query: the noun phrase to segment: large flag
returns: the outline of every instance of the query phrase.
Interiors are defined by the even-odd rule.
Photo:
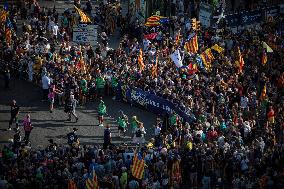
[[[152,67],[151,70],[151,74],[153,78],[156,78],[158,75],[158,53],[156,53],[156,58],[155,63]]]
[[[79,15],[81,20],[80,21],[80,22],[85,23],[91,23],[91,19],[80,9],[75,6],[74,6]]]
[[[171,54],[170,57],[177,67],[179,68],[183,66],[182,61],[179,50],[177,48],[174,52],[174,53]]]
[[[211,63],[214,59],[214,57],[212,53],[210,48],[209,48],[205,50],[200,56],[204,65],[206,66],[204,67],[208,70],[210,70],[211,66]]]
[[[266,65],[267,61],[267,57],[266,50],[263,50],[262,57],[262,61],[261,59],[262,65]]]
[[[238,55],[239,69],[238,71],[240,72],[238,73],[242,73],[243,72],[244,62],[241,52],[239,46],[238,49]]]
[[[69,180],[68,183],[68,189],[77,189],[76,183],[72,180]]]
[[[262,91],[260,98],[261,102],[262,101],[266,98],[267,93],[266,84],[265,84]]]
[[[131,171],[133,176],[138,179],[142,179],[144,172],[145,163],[143,158],[139,159],[138,156],[138,155],[139,154],[135,153],[133,158],[133,162],[132,169]]]
[[[141,48],[139,54],[138,59],[138,63],[141,71],[142,69],[142,72],[145,68],[145,65],[143,59],[143,52]]]
[[[92,172],[86,180],[86,188],[89,189],[99,189],[98,181],[97,176],[95,172],[94,167],[92,171]]]
[[[210,48],[218,52],[219,53],[221,53],[225,50],[217,44],[216,44]]]
[[[198,49],[198,41],[196,33],[190,40],[185,43],[184,47],[187,52],[194,53],[194,54],[197,53]]]
[[[271,52],[273,52],[272,48],[265,42],[263,40],[262,44],[264,49],[265,47],[266,51],[270,53]]]

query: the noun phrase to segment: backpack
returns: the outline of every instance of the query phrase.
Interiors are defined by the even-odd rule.
[[[136,132],[136,137],[141,137],[142,136],[142,132],[139,128]]]

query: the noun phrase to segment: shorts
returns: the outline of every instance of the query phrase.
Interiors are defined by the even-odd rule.
[[[55,103],[54,102],[54,98],[49,98],[50,105],[51,104]]]
[[[103,117],[105,115],[101,113],[98,113],[98,114],[99,117]]]

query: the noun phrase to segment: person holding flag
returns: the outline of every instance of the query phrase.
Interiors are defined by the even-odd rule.
[[[104,116],[106,113],[106,106],[103,100],[102,99],[101,97],[100,102],[98,108],[98,114],[99,126],[103,126]]]

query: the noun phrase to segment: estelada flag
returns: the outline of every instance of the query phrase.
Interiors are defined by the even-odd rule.
[[[10,28],[6,28],[5,33],[6,42],[9,43],[11,43],[12,37],[12,32]]]
[[[131,171],[133,176],[138,179],[142,179],[144,173],[145,163],[143,158],[139,159],[138,156],[137,152],[136,154],[135,152],[133,159],[133,163]]]
[[[145,68],[145,65],[143,59],[143,52],[141,48],[139,54],[138,59],[138,63],[141,71],[142,69],[142,72]]]
[[[99,189],[98,181],[97,176],[94,169],[93,168],[92,172],[86,180],[86,188],[89,189]]]
[[[262,65],[266,65],[268,58],[267,60],[267,55],[265,50],[264,49],[262,55],[262,59],[261,63],[262,61]]]
[[[197,53],[198,49],[198,39],[196,33],[190,40],[185,43],[184,47],[187,52],[194,53],[194,54]]]
[[[81,20],[80,21],[80,22],[85,23],[91,23],[91,19],[80,9],[75,6],[74,6],[79,15]]]
[[[3,23],[5,23],[7,18],[8,13],[4,10],[3,9],[0,13],[0,24]]]

